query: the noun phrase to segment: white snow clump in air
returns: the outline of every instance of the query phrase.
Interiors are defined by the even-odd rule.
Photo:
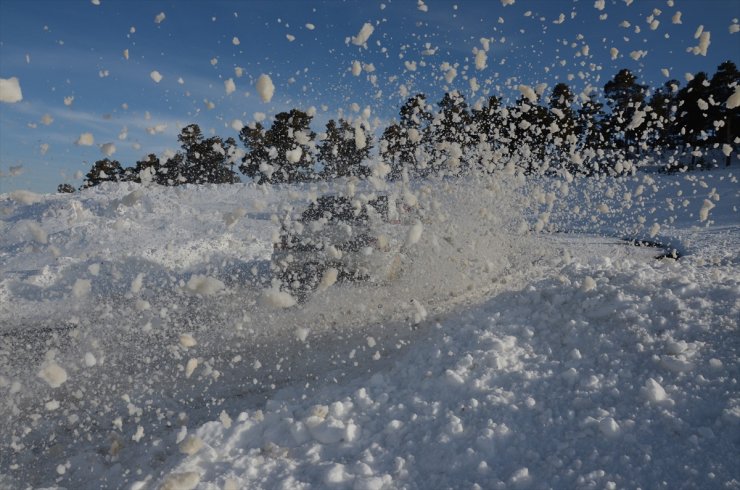
[[[361,46],[365,45],[365,44],[374,31],[373,25],[369,23],[364,23],[362,27],[357,36],[353,36],[351,41],[354,45]]]
[[[238,119],[233,119],[230,124],[231,128],[238,132],[239,132],[243,129],[244,125],[242,121]]]
[[[67,371],[54,361],[52,360],[47,360],[42,366],[37,375],[47,383],[52,388],[58,388],[68,380]]]
[[[537,102],[537,97],[534,91],[530,86],[526,85],[519,85],[518,88],[522,95],[527,98],[530,102],[535,103]]]
[[[232,40],[232,44],[236,46],[240,45],[240,41],[238,37],[234,36]]]
[[[15,103],[22,100],[22,93],[18,77],[12,77],[8,79],[4,79],[0,78],[0,102],[7,103]]]
[[[102,144],[100,148],[102,153],[107,156],[109,157],[113,155],[116,151],[116,147],[114,143],[110,142],[108,143]]]
[[[302,154],[302,148],[298,147],[292,150],[286,150],[286,159],[291,163],[297,163],[300,161]]]
[[[310,30],[314,30],[315,29],[315,25],[311,23],[306,23],[305,25],[306,29]]]
[[[711,201],[707,199],[705,199],[699,214],[700,221],[705,221],[708,219],[709,213],[715,206],[715,204]]]
[[[75,144],[81,146],[92,146],[94,143],[94,136],[89,132],[85,132],[87,133],[82,133],[76,141]]]
[[[515,0],[501,0],[501,2],[502,6],[507,7],[505,6],[513,5],[515,2]]]
[[[296,300],[288,293],[275,288],[264,289],[261,298],[261,304],[274,308],[288,308],[296,304]]]
[[[740,106],[740,85],[737,85],[732,95],[729,96],[726,102],[726,107],[729,109],[733,109]]]
[[[199,473],[194,471],[188,471],[190,472],[174,473],[167,476],[159,490],[191,490],[198,486],[201,477]]]
[[[159,24],[164,21],[166,17],[164,12],[160,12],[160,13],[156,15],[154,20],[156,24]]]
[[[610,50],[610,55],[612,60],[613,60],[617,59],[619,52],[619,51],[617,48],[613,47]]]
[[[163,78],[163,76],[156,70],[155,70],[150,73],[150,76],[155,83],[159,83]]]
[[[191,292],[204,295],[213,295],[225,288],[225,284],[221,281],[213,277],[201,275],[194,275],[187,281],[186,288]]]
[[[185,348],[189,348],[193,347],[197,345],[197,341],[195,339],[191,334],[187,333],[184,333],[179,335],[179,342],[181,346]]]
[[[423,224],[418,219],[414,224],[408,231],[405,246],[409,247],[418,243],[422,235],[423,229]]]
[[[229,95],[235,91],[236,91],[236,86],[234,80],[230,78],[226,80],[225,79],[224,83],[226,94]]]
[[[357,123],[354,129],[354,135],[355,145],[358,150],[360,150],[366,147],[366,136],[364,131],[359,123]]]
[[[275,87],[269,75],[261,74],[256,83],[256,89],[262,101],[266,103],[270,101],[274,95]]]
[[[354,62],[353,60],[351,71],[354,76],[358,76],[360,75],[362,71],[362,67],[360,62],[356,60]]]
[[[72,287],[72,291],[73,295],[77,298],[82,298],[86,296],[90,293],[91,289],[91,281],[84,279],[77,279]]]
[[[479,50],[476,52],[475,61],[475,65],[477,70],[482,70],[486,68],[487,64],[487,54],[485,50]]]

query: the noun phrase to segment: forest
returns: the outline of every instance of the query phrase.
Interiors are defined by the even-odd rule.
[[[450,91],[434,106],[422,92],[411,97],[399,109],[398,119],[383,129],[376,143],[375,131],[366,120],[330,119],[322,133],[317,133],[310,127],[315,114],[297,109],[276,114],[269,129],[258,121],[242,128],[237,139],[215,136],[206,137],[197,123],[186,126],[179,134],[180,151],[163,160],[153,153],[125,168],[119,161],[107,158],[95,162],[85,178],[82,189],[106,182],[139,182],[173,186],[185,184],[220,184],[241,182],[240,174],[257,183],[293,183],[353,176],[362,178],[377,174],[389,180],[432,175],[457,175],[473,167],[494,172],[509,163],[528,174],[567,172],[573,175],[619,174],[632,171],[635,161],[648,161],[653,155],[664,162],[665,170],[708,167],[704,154],[711,149],[721,150],[727,166],[740,140],[740,107],[726,103],[740,83],[740,73],[732,60],[721,63],[712,76],[700,71],[683,85],[673,78],[656,89],[640,83],[636,74],[623,68],[599,90],[575,94],[566,83],[558,83],[546,94],[546,86],[518,86],[520,96],[509,106],[496,94],[471,106],[459,91]],[[383,164],[370,167],[370,157],[375,146]],[[62,183],[58,192],[75,192],[74,186]],[[690,156],[690,164],[680,163],[676,155]]]

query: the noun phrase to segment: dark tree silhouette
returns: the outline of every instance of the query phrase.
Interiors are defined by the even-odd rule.
[[[87,174],[82,188],[86,188],[96,186],[104,182],[117,182],[121,180],[123,173],[123,169],[118,161],[106,158],[101,160],[96,161],[91,170]]]
[[[353,127],[343,119],[339,119],[339,123],[333,120],[328,121],[326,128],[326,137],[318,146],[319,157],[324,165],[322,176],[328,178],[352,176],[365,177],[369,175],[369,167],[360,165],[368,157],[373,146],[371,133],[364,127],[357,125]],[[364,146],[358,147],[357,131],[362,131],[360,141]]]
[[[315,178],[313,163],[312,149],[316,135],[310,128],[311,116],[300,110],[294,109],[289,112],[284,112],[277,114],[271,128],[267,130],[259,123],[252,127],[244,127],[239,136],[247,150],[240,167],[241,172],[254,179],[259,183],[272,183],[305,181]]]

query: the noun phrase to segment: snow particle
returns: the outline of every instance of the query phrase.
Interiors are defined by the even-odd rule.
[[[262,101],[266,103],[271,101],[275,91],[275,87],[270,77],[265,74],[261,74],[256,83],[256,89]]]
[[[37,376],[44,380],[51,388],[58,388],[68,380],[67,372],[53,360],[50,360],[45,362],[41,369],[38,373]]]
[[[94,143],[94,136],[89,132],[85,132],[87,133],[82,133],[76,141],[75,144],[79,146],[92,146]]]
[[[150,73],[150,75],[151,79],[156,83],[160,83],[160,82],[163,78],[163,76],[156,70],[155,70]]]
[[[156,24],[158,24],[162,23],[165,19],[166,17],[164,12],[160,12],[160,13],[156,15],[154,20]]]
[[[369,23],[364,23],[362,27],[357,36],[353,36],[351,40],[353,45],[361,46],[365,45],[367,41],[374,31],[373,25]]]
[[[23,99],[18,77],[12,77],[8,79],[0,79],[0,102],[7,103],[15,103],[20,101]]]

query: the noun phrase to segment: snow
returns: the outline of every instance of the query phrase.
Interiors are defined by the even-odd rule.
[[[369,38],[374,32],[374,27],[372,24],[365,22],[357,35],[351,38],[352,44],[359,46],[364,46]]]
[[[160,83],[163,78],[159,71],[155,70],[153,70],[150,74],[150,78],[156,83]]]
[[[271,101],[275,91],[275,87],[269,75],[261,74],[256,83],[255,87],[262,101],[266,103]]]
[[[7,103],[15,103],[20,102],[23,98],[19,80],[17,77],[12,77],[8,79],[0,78],[0,102]]]
[[[75,143],[76,144],[82,146],[92,146],[94,143],[94,137],[91,132],[87,132],[81,134]]]

